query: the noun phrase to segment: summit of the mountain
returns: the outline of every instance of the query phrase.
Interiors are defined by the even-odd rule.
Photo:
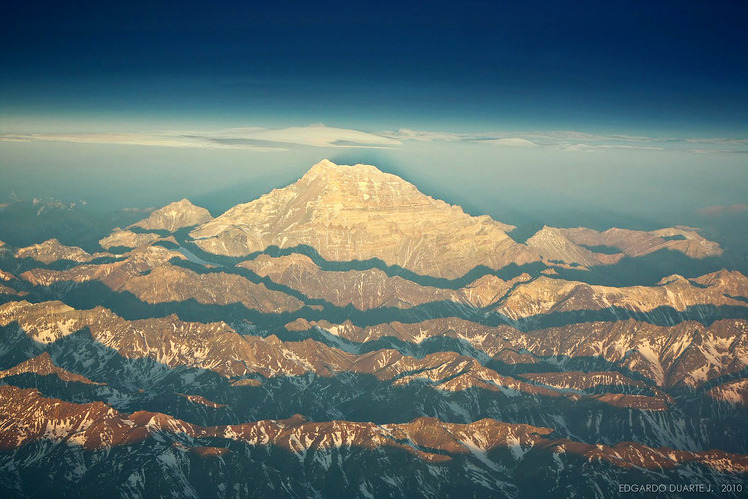
[[[152,212],[149,217],[129,226],[149,230],[164,230],[170,232],[174,232],[182,228],[196,226],[211,221],[212,217],[206,209],[195,205],[185,198],[181,200],[174,202]]]
[[[512,263],[523,264],[538,261],[537,251],[513,241],[507,234],[515,227],[492,220],[488,215],[473,217],[459,207],[423,194],[413,185],[397,176],[383,172],[371,165],[340,166],[325,159],[314,166],[296,182],[286,187],[274,190],[249,203],[237,205],[215,219],[195,229],[191,235],[202,250],[216,254],[237,257],[263,251],[272,246],[283,248],[307,246],[316,250],[323,259],[330,261],[348,261],[378,259],[389,265],[401,267],[420,274],[450,278],[459,278],[478,265],[500,268]]]

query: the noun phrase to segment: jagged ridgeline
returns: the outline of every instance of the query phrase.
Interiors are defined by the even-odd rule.
[[[698,486],[714,495],[742,495],[748,470],[748,279],[723,258],[723,248],[692,226],[665,227],[655,231],[544,227],[522,243],[511,237],[514,227],[422,194],[411,183],[367,165],[341,166],[324,160],[296,182],[216,216],[184,199],[151,212],[147,218],[114,230],[93,250],[50,239],[24,248],[0,244],[0,496],[348,497],[549,496],[611,497],[627,484],[655,483],[674,493]]]

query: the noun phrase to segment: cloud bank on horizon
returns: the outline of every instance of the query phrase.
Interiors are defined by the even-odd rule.
[[[50,133],[10,134],[0,135],[0,141],[21,142],[49,141],[94,144],[106,144],[209,149],[242,149],[260,152],[287,151],[289,146],[385,148],[400,145],[400,140],[357,130],[328,127],[320,124],[303,127],[293,127],[278,129],[255,127],[233,128],[205,131],[184,130],[178,131],[127,132],[105,133]]]
[[[654,137],[617,134],[596,134],[577,131],[561,130],[545,132],[510,132],[492,131],[467,133],[402,129],[374,132],[316,124],[282,128],[244,127],[204,130],[172,130],[141,132],[97,132],[1,134],[0,142],[62,142],[88,144],[103,144],[176,148],[231,149],[259,152],[277,152],[300,146],[305,147],[380,149],[397,149],[408,143],[464,143],[513,148],[551,148],[568,152],[588,152],[612,150],[675,151],[699,154],[720,153],[748,153],[748,139],[673,137]]]

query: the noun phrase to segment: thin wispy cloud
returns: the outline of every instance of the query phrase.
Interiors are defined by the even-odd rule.
[[[528,136],[546,140],[574,141],[595,142],[644,142],[663,141],[672,140],[667,138],[659,138],[635,135],[617,134],[598,134],[569,130],[559,130],[555,131],[545,132],[540,133],[536,132],[527,134]]]
[[[399,130],[382,132],[382,135],[405,142],[411,141],[424,142],[455,142],[489,144],[501,146],[532,146],[557,149],[568,152],[590,152],[610,150],[674,151],[705,154],[748,152],[748,139],[706,138],[651,137],[638,135],[614,134],[598,134],[569,130],[562,130],[538,132],[509,132],[495,131],[462,133],[400,129]],[[695,149],[695,145],[702,146]]]
[[[600,150],[621,149],[628,150],[662,151],[666,148],[660,147],[637,145],[611,144],[591,144],[579,143],[577,144],[561,144],[560,146],[562,150],[569,152],[592,152]]]
[[[448,132],[420,131],[404,128],[393,131],[388,131],[382,132],[382,135],[396,140],[405,141],[432,142],[444,142],[465,141],[479,137],[481,135],[470,135]]]
[[[519,137],[501,133],[491,132],[465,133],[443,132],[419,131],[408,129],[400,129],[395,131],[386,131],[381,133],[381,135],[400,141],[433,142],[461,142],[489,144],[500,146],[525,147],[539,145],[525,137]]]
[[[278,129],[254,128],[237,128],[225,130],[217,133],[216,137],[225,139],[261,141],[265,142],[320,147],[353,147],[376,148],[389,148],[399,146],[402,142],[397,139],[359,130],[331,127],[320,124],[301,127],[293,127]]]
[[[693,143],[711,144],[734,145],[748,145],[748,139],[737,139],[715,138],[692,138],[686,140],[686,142]]]
[[[499,146],[516,147],[536,147],[537,144],[529,140],[522,138],[513,137],[509,138],[489,139],[483,142]]]
[[[28,142],[47,141],[77,143],[145,146],[179,148],[222,149],[242,149],[257,152],[285,151],[294,146],[345,148],[390,148],[398,146],[402,143],[396,139],[358,130],[329,127],[322,125],[273,129],[256,127],[236,128],[202,131],[170,131],[111,133],[10,134],[0,136],[0,141],[13,142]]]
[[[27,141],[49,141],[75,143],[98,144],[125,145],[163,147],[179,148],[224,149],[249,149],[259,152],[283,151],[283,148],[275,147],[266,147],[249,144],[238,144],[222,143],[209,137],[191,136],[179,134],[171,135],[167,133],[155,132],[153,133],[91,133],[69,134],[34,134],[27,136]]]

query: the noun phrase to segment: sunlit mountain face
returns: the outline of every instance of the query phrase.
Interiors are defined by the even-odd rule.
[[[661,2],[651,5],[600,3],[407,2],[354,5],[293,3],[276,6],[190,2],[109,4],[9,4],[0,26],[0,497],[514,497],[745,496],[748,476],[748,112],[746,5],[734,3]]]

